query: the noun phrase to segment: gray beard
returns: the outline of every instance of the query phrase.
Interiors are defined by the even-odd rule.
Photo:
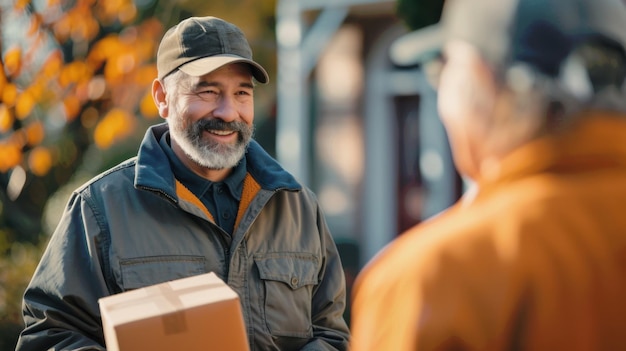
[[[226,169],[235,167],[243,157],[253,134],[253,127],[239,121],[228,123],[218,119],[200,120],[184,128],[180,119],[174,118],[169,120],[171,137],[174,138],[181,148],[189,158],[199,165],[209,169]],[[203,133],[206,129],[225,130],[233,130],[237,132],[238,136],[236,143],[227,145],[212,141],[203,139]]]

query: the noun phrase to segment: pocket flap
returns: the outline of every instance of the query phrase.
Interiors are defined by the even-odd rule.
[[[144,287],[164,282],[192,276],[200,274],[207,273],[205,258],[200,256],[154,256],[150,257],[145,257],[125,259],[120,260],[120,264],[122,280],[122,285],[125,290],[130,290]]]
[[[293,289],[297,289],[306,285],[316,285],[318,282],[318,261],[317,257],[310,255],[283,253],[272,253],[274,254],[256,255],[254,259],[259,270],[260,278],[264,280],[270,280],[283,282]]]

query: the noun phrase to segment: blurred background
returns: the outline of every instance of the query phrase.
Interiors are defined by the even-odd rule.
[[[272,81],[256,90],[256,139],[293,174],[317,193],[344,262],[348,288],[361,267],[380,249],[401,232],[447,208],[462,195],[463,184],[453,167],[445,134],[436,114],[436,96],[419,67],[394,67],[388,50],[395,39],[410,31],[437,22],[444,0],[176,0],[0,0],[0,350],[13,350],[21,327],[21,296],[72,191],[91,177],[134,155],[147,127],[161,122],[150,95],[150,85],[156,74],[155,53],[163,31],[185,17],[212,15],[231,21],[242,29],[250,41],[255,59],[268,70]]]

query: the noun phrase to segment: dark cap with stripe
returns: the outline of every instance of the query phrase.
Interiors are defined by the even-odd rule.
[[[426,60],[448,40],[462,40],[476,47],[483,57],[497,67],[503,67],[518,62],[526,63],[550,76],[556,76],[561,65],[574,48],[591,39],[598,39],[610,42],[614,46],[626,51],[626,3],[620,0],[446,0],[444,5],[440,23],[408,34],[394,42],[391,48],[391,60],[401,66],[418,64]]]
[[[162,38],[157,54],[157,67],[159,80],[178,69],[191,76],[199,76],[207,74],[225,65],[240,62],[248,64],[255,79],[261,83],[267,83],[270,79],[265,69],[252,59],[252,51],[246,38],[241,30],[233,24],[215,17],[190,17],[169,29]]]

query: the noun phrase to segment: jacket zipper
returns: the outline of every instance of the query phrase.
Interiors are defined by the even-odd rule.
[[[144,186],[138,186],[138,188],[143,190],[150,191],[156,193],[161,196],[164,197],[173,203],[176,204],[178,203],[177,199],[176,199],[170,195],[163,191],[157,188],[153,188]]]
[[[227,279],[227,281],[229,276],[230,258],[230,252],[229,248],[225,247],[224,246],[225,264],[225,276]]]
[[[223,238],[222,234],[219,234],[223,247],[223,251],[225,256],[225,275],[227,278],[229,273],[230,259],[230,250],[227,241]],[[156,193],[172,202],[172,203],[177,204],[178,202],[176,199],[160,189],[143,186],[139,186],[138,188]],[[222,229],[218,227],[218,231]]]

